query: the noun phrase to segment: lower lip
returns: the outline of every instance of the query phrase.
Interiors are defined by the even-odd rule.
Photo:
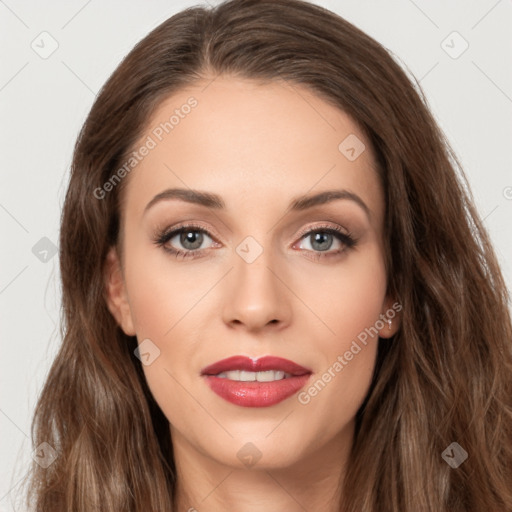
[[[208,384],[215,393],[227,401],[236,405],[247,407],[267,407],[279,403],[297,392],[303,387],[309,379],[311,374],[301,375],[270,382],[249,381],[249,382],[236,381],[225,378],[220,378],[216,376],[205,376]]]

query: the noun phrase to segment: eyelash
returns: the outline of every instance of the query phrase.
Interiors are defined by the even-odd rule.
[[[193,223],[177,226],[171,230],[165,229],[157,233],[153,241],[157,246],[162,248],[167,252],[179,258],[186,259],[198,257],[205,249],[195,250],[183,250],[166,247],[165,244],[177,235],[186,232],[198,232],[206,235],[213,239],[209,232],[202,227]],[[300,233],[299,240],[301,240],[307,236],[316,233],[325,233],[334,235],[345,247],[335,252],[313,251],[306,250],[314,253],[313,259],[318,260],[324,258],[335,257],[346,251],[356,246],[357,241],[351,233],[344,233],[340,228],[330,225],[323,225]]]

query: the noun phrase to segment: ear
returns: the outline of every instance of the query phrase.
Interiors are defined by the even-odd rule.
[[[111,247],[107,255],[104,266],[105,295],[108,308],[126,335],[135,336],[135,331],[124,279],[118,254],[115,247]]]
[[[387,296],[384,302],[382,312],[380,318],[383,321],[384,325],[379,331],[379,336],[382,338],[391,338],[398,330],[401,323],[401,316],[402,306],[400,302],[391,297]]]

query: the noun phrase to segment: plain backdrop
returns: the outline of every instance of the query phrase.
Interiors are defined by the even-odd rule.
[[[169,16],[200,1],[139,0],[73,1],[0,0],[0,170],[0,215],[1,237],[0,286],[1,333],[0,386],[0,512],[14,511],[15,493],[31,459],[30,424],[35,403],[59,343],[60,286],[58,252],[59,221],[76,136],[101,86],[133,45]],[[478,209],[495,245],[509,288],[512,284],[512,98],[512,0],[482,0],[477,2],[432,0],[324,0],[315,2],[341,15],[384,45],[407,71],[419,79],[431,109],[463,165]]]

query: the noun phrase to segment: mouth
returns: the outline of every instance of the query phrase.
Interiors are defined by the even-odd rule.
[[[233,404],[245,407],[264,407],[274,405],[288,398],[300,390],[307,382],[312,374],[312,370],[289,360],[277,357],[266,356],[256,360],[243,356],[234,356],[217,362],[201,370],[201,376],[205,379],[212,391],[225,400]]]

